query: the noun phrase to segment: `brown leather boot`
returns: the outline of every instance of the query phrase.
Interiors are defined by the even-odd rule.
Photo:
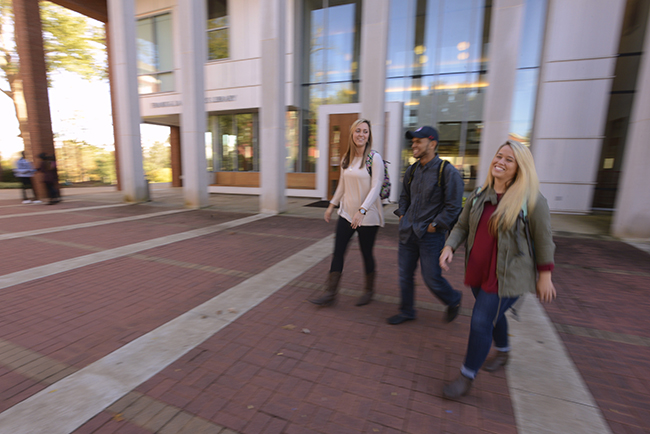
[[[483,370],[490,372],[496,371],[507,364],[509,357],[509,352],[498,351],[494,357],[484,363]]]
[[[471,388],[473,380],[461,374],[458,378],[451,383],[445,386],[443,390],[443,396],[448,399],[456,399],[461,397],[467,394]]]
[[[338,292],[341,273],[339,272],[330,272],[328,276],[328,281],[325,295],[317,298],[308,299],[308,301],[314,304],[325,307],[333,305],[336,299],[336,296]]]
[[[355,306],[361,306],[369,304],[374,294],[375,272],[366,274],[365,287],[364,294],[360,296]]]

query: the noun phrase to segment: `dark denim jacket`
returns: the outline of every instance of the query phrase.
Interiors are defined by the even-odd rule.
[[[429,224],[435,222],[438,233],[450,230],[461,212],[464,184],[459,172],[450,164],[446,164],[442,173],[443,178],[438,183],[438,177],[442,161],[437,155],[423,167],[418,161],[405,171],[398,209],[394,213],[398,216],[402,216],[399,225],[399,239],[401,243],[406,243],[413,232],[418,238],[422,238],[427,231]]]

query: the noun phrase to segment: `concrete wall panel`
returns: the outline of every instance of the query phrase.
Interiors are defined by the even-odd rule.
[[[537,151],[535,161],[540,182],[555,182],[580,183],[587,179],[595,179],[601,142],[599,139],[558,139],[556,140],[539,140],[536,144]]]
[[[539,105],[536,124],[537,130],[537,138],[594,138],[601,137],[604,132],[604,125],[609,97],[609,90],[611,86],[611,80],[589,80],[585,81],[557,82],[544,83],[539,96]]]
[[[162,11],[166,9],[170,9],[176,6],[177,0],[136,0],[135,3],[135,11],[136,15],[149,14],[153,14],[159,11]]]
[[[548,22],[547,37],[547,61],[552,61],[572,59],[587,59],[613,56],[617,51],[621,26],[626,0],[551,0],[550,14]]]
[[[616,59],[614,56],[608,58],[592,59],[557,62],[552,62],[548,63],[544,73],[543,81],[550,81],[585,80],[608,78],[613,76]]]
[[[590,209],[593,197],[593,191],[595,184],[591,183],[579,184],[555,183],[540,183],[540,189],[543,195],[547,198],[549,206],[552,212],[563,213],[571,213],[582,214],[587,213]]]

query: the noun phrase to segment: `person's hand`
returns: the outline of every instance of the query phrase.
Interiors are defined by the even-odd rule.
[[[330,221],[331,215],[334,208],[334,204],[330,204],[326,210],[324,214],[324,219],[328,224]]]
[[[355,229],[360,226],[363,221],[364,215],[359,211],[356,212],[352,219],[351,225],[352,229]]]
[[[432,225],[434,224],[429,224],[427,227],[427,232],[430,233],[435,233],[437,230],[436,226]]]
[[[439,260],[440,267],[445,271],[449,271],[449,266],[447,265],[452,262],[454,254],[452,248],[449,246],[445,246],[442,251]]]
[[[536,294],[540,301],[545,302],[552,302],[556,297],[556,291],[552,282],[551,275],[551,271],[544,271],[539,273],[539,276],[536,287]]]

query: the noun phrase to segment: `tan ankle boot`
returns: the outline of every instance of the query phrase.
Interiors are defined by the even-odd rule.
[[[448,399],[456,399],[461,397],[467,394],[472,387],[473,379],[468,378],[461,374],[458,378],[451,383],[445,386],[443,390],[443,396]]]
[[[364,294],[357,300],[356,306],[361,306],[369,304],[374,294],[375,272],[366,274]]]
[[[333,305],[336,299],[336,296],[338,292],[341,273],[339,272],[330,272],[328,276],[328,281],[326,290],[326,294],[320,297],[316,298],[308,299],[308,301],[314,304],[325,307]]]
[[[486,361],[483,366],[483,370],[490,372],[496,371],[507,364],[509,357],[509,352],[498,351],[494,357]]]

